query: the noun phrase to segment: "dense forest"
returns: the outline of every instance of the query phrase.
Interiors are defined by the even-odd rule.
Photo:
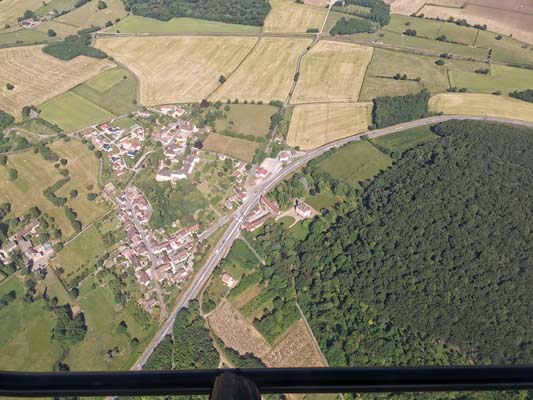
[[[189,304],[188,308],[180,310],[177,315],[174,323],[172,336],[168,335],[163,339],[154,351],[144,366],[144,369],[150,370],[167,369],[199,369],[218,368],[219,356],[213,344],[212,339],[203,319],[199,315],[199,306],[197,301],[193,300]]]
[[[186,17],[240,24],[262,26],[267,15],[272,7],[267,0],[129,0],[128,3],[134,14],[154,18],[165,21],[167,21],[174,17]]]
[[[406,152],[396,164],[373,181],[352,210],[338,215],[332,223],[321,231],[312,227],[309,236],[297,246],[296,273],[295,277],[299,303],[307,314],[314,331],[331,365],[392,365],[439,364],[473,362],[483,364],[517,364],[533,362],[533,339],[530,327],[533,316],[529,295],[533,279],[533,244],[530,239],[533,216],[529,203],[533,190],[533,135],[529,129],[467,121],[453,121],[434,126],[434,130],[442,139]]]
[[[78,31],[78,35],[71,35],[66,37],[63,41],[51,43],[43,48],[43,52],[59,59],[67,61],[81,55],[99,59],[103,59],[107,57],[106,53],[91,46],[91,38],[90,34],[96,30],[101,29],[98,27]]]
[[[370,21],[365,19],[353,18],[346,19],[343,17],[336,21],[336,23],[330,31],[330,34],[334,36],[337,35],[353,35],[351,34],[366,32],[371,33],[377,30],[376,26]]]
[[[368,18],[382,26],[387,25],[390,21],[390,5],[381,0],[341,0],[336,2],[335,2],[333,10],[347,13],[352,15],[356,15],[363,18]],[[367,13],[363,12],[351,11],[347,11],[341,7],[347,5],[356,5],[369,8],[371,10]]]
[[[425,89],[416,94],[410,94],[402,96],[390,96],[378,97],[373,100],[373,109],[372,114],[374,127],[381,128],[394,125],[422,118],[429,115],[429,109],[428,102],[431,94]]]

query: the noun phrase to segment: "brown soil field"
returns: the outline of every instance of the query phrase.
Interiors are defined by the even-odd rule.
[[[258,331],[253,326],[249,321],[245,318],[230,304],[225,299],[208,317],[210,327],[213,331],[226,345],[238,351],[242,354],[252,353],[263,360],[271,350],[271,347]]]
[[[371,115],[372,103],[320,103],[318,104],[309,104],[299,105],[294,108],[292,118],[287,137],[287,144],[294,147],[298,146],[303,150],[307,150],[315,148],[335,140],[366,131],[371,122]]]
[[[391,3],[391,13],[410,15],[417,12],[421,7],[423,7],[427,0],[396,0]]]
[[[139,78],[141,103],[145,105],[154,105],[172,102],[179,103],[198,102],[205,98],[220,85],[218,81],[221,74],[227,76],[235,69],[251,50],[258,39],[249,37],[175,37],[168,37],[105,38],[97,40],[96,47],[105,51],[127,67]]]
[[[456,8],[442,7],[431,5],[426,5],[419,11],[427,17],[433,18],[438,17],[446,19],[450,17],[466,19],[471,24],[486,24],[489,31],[497,32],[508,36],[512,35],[515,38],[529,43],[533,43],[533,14],[529,14],[524,11],[530,7],[521,7],[515,2],[511,5],[506,5],[506,9],[498,8],[492,8],[481,5],[469,4],[460,9]],[[514,8],[521,11],[508,11]]]
[[[268,102],[272,100],[285,100],[291,87],[296,69],[298,58],[312,41],[305,39],[271,38],[263,37],[252,52],[222,86],[210,96],[210,100],[217,100],[238,99],[242,102],[243,100]]]
[[[204,141],[204,150],[225,154],[244,161],[251,162],[256,150],[259,146],[258,142],[253,142],[248,140],[237,138],[216,134],[212,134]]]
[[[20,112],[23,106],[32,104],[38,105],[62,93],[110,68],[117,66],[108,60],[100,60],[83,56],[77,57],[69,61],[63,61],[42,52],[42,46],[26,46],[0,50],[0,108],[20,119]],[[6,83],[11,83],[16,87],[12,90],[7,90]]]
[[[304,0],[304,4],[319,7],[326,7],[328,3],[328,0]]]
[[[372,58],[373,48],[345,43],[320,41],[303,58],[299,78],[291,103],[297,104],[301,103],[324,102],[357,102],[368,65]]]
[[[300,320],[291,326],[276,343],[275,347],[271,347],[257,330],[234,307],[225,300],[207,317],[209,325],[215,335],[219,337],[227,346],[236,350],[241,354],[252,353],[258,357],[270,368],[291,367],[301,367],[324,366],[322,359],[304,322]]]
[[[300,320],[292,325],[278,341],[274,348],[263,360],[268,367],[319,367],[326,366],[323,361],[319,352],[315,345],[313,340],[303,320]]]

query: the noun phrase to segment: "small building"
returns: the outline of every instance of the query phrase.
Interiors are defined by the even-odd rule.
[[[223,273],[221,277],[221,278],[223,282],[227,287],[231,289],[231,288],[235,287],[235,286],[237,282],[232,276],[227,273]]]
[[[263,195],[261,198],[262,203],[263,203],[268,210],[275,216],[279,215],[280,211],[280,210],[277,204],[269,199],[266,195]]]
[[[262,167],[259,167],[255,173],[255,178],[257,179],[261,179],[265,178],[269,175],[269,171]]]
[[[149,285],[151,281],[149,276],[148,275],[145,271],[139,271],[136,275],[138,280],[141,285],[146,287],[147,286]]]
[[[167,168],[163,168],[159,170],[158,170],[155,178],[157,182],[171,181],[173,173]]]
[[[305,203],[301,201],[298,201],[295,207],[296,214],[303,218],[308,218],[310,217],[312,213],[312,209]]]

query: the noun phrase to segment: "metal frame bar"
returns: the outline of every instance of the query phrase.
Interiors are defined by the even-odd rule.
[[[39,373],[0,371],[0,396],[25,397],[131,395],[176,395],[209,394],[218,376],[225,371],[231,371],[254,382],[262,393],[267,393],[390,392],[453,391],[521,390],[533,389],[533,366],[448,366],[444,367],[334,368],[292,368],[270,369],[194,370],[164,371],[77,372]]]

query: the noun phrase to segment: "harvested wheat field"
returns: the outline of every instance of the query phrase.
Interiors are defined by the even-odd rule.
[[[252,353],[263,361],[269,368],[292,367],[302,367],[325,366],[320,353],[314,342],[312,337],[303,320],[299,320],[286,331],[273,347],[267,343],[263,337],[248,320],[243,317],[231,304],[225,300],[207,317],[211,329],[227,346],[237,351],[241,354]]]
[[[321,41],[303,57],[298,83],[291,100],[293,104],[316,102],[357,102],[368,65],[372,58],[373,48],[346,43]]]
[[[436,95],[431,97],[429,103],[430,110],[436,112],[441,112],[445,114],[461,114],[487,116],[515,119],[533,122],[533,104],[509,97],[492,95],[493,94],[455,93],[446,93]]]
[[[327,15],[327,11],[325,7],[316,7],[304,4],[299,4],[291,0],[269,0],[272,8],[265,20],[264,27],[264,32],[284,32],[288,33],[303,32],[310,28],[320,29]]]
[[[271,352],[266,355],[262,360],[268,367],[318,367],[327,366],[323,360],[321,355],[303,320],[301,319],[290,327],[283,335]]]
[[[270,38],[263,37],[252,52],[226,82],[214,92],[210,99],[226,101],[228,99],[251,100],[268,102],[272,100],[284,100],[287,96],[291,87],[296,69],[298,57],[304,52],[306,47],[310,44],[312,40],[302,39]]]
[[[324,103],[320,104],[314,104],[298,105],[294,109],[290,126],[287,138],[287,145],[294,147],[299,146],[301,150],[307,150],[315,148],[335,140],[366,131],[371,122],[371,115],[372,103],[354,103],[350,104],[338,103]]]
[[[229,75],[248,54],[256,42],[257,38],[239,37],[185,37],[106,38],[97,40],[96,46],[114,57],[136,74],[140,81],[140,99],[142,104],[149,105],[155,105],[170,102],[198,102],[205,98],[220,85],[218,81],[220,75]]]
[[[391,13],[410,15],[416,12],[423,7],[427,0],[396,0],[391,3]]]
[[[497,32],[508,36],[512,35],[515,38],[529,43],[533,43],[533,14],[529,14],[521,11],[512,11],[499,8],[491,8],[480,5],[468,4],[463,8],[455,8],[435,6],[427,4],[419,11],[427,17],[434,18],[438,17],[446,19],[450,17],[457,19],[465,19],[471,24],[486,24],[489,31]]]
[[[47,100],[60,94],[108,69],[115,67],[115,64],[107,60],[100,60],[83,56],[77,57],[69,61],[63,61],[42,52],[42,46],[26,46],[0,50],[0,108],[19,118],[22,107],[30,104],[39,105]],[[10,83],[16,87],[12,90],[7,90],[6,83]]]

